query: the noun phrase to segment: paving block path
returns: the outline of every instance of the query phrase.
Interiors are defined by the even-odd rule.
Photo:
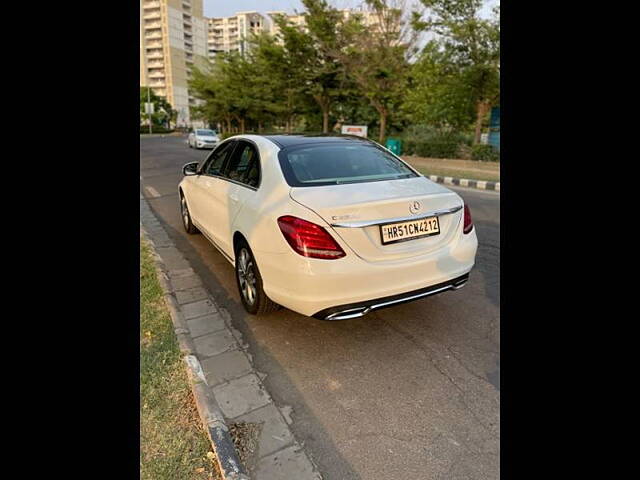
[[[285,416],[263,384],[260,375],[254,368],[240,332],[232,327],[229,313],[218,305],[199,277],[173,243],[151,210],[146,200],[141,195],[140,204],[141,223],[156,252],[164,263],[167,277],[194,346],[195,354],[201,365],[207,385],[215,398],[225,418],[227,425],[237,422],[246,422],[258,425],[257,447],[245,465],[251,478],[255,480],[289,479],[304,480],[318,480],[322,478],[303,447],[296,441],[288,423],[289,415]]]

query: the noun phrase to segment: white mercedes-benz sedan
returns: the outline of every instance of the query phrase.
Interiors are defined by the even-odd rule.
[[[475,262],[477,239],[469,210],[458,194],[426,178],[388,150],[369,140],[353,136],[238,135],[221,142],[202,163],[188,163],[183,168],[184,177],[179,186],[181,212],[185,229],[190,234],[201,232],[235,267],[237,284],[244,307],[251,315],[274,311],[281,305],[301,314],[327,320],[340,320],[358,317],[372,311],[463,287]]]

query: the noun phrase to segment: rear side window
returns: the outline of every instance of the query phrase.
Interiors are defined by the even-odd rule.
[[[389,153],[373,145],[335,143],[337,144],[321,144],[301,146],[282,150],[279,155],[281,166],[288,184],[295,187],[306,186],[331,185],[389,180],[414,177],[419,176]]]
[[[220,176],[226,159],[233,150],[233,146],[235,145],[236,141],[231,141],[224,143],[215,149],[207,160],[206,164],[204,165],[203,172],[208,175]]]
[[[226,169],[225,176],[231,180],[256,188],[258,187],[260,179],[260,168],[258,152],[253,144],[245,141],[238,141],[238,145],[229,161]]]

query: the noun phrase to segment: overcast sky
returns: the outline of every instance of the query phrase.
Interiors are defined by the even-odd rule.
[[[204,15],[207,17],[220,17],[231,16],[240,11],[257,11],[262,13],[274,10],[279,11],[283,10],[292,13],[296,10],[300,11],[304,10],[301,0],[204,0]],[[363,0],[330,0],[329,3],[339,8],[354,8],[364,3]],[[484,16],[490,13],[491,7],[499,2],[499,0],[488,0],[487,4],[483,10]],[[411,3],[416,0],[408,0],[407,4]]]

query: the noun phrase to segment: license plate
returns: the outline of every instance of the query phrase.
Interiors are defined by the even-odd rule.
[[[381,237],[383,245],[416,239],[436,235],[440,233],[439,220],[437,216],[405,222],[389,224],[380,226]]]

